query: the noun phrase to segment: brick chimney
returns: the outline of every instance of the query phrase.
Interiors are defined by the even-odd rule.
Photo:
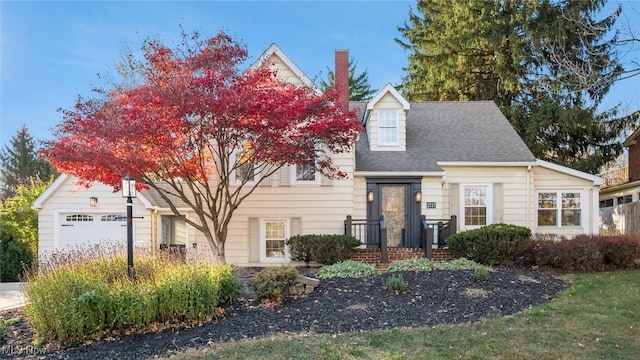
[[[336,50],[335,53],[334,86],[338,89],[339,93],[339,99],[341,108],[345,111],[349,111],[349,55],[348,50],[345,49],[341,50]]]

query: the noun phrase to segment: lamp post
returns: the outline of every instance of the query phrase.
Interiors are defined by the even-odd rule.
[[[127,271],[129,279],[134,279],[133,256],[133,228],[132,224],[133,220],[133,205],[132,198],[136,198],[136,187],[135,180],[129,176],[126,176],[122,181],[122,196],[127,199]]]

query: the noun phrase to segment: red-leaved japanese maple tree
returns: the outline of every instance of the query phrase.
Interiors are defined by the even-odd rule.
[[[183,217],[186,222],[203,234],[210,244],[215,259],[224,263],[227,229],[235,210],[269,176],[288,164],[315,164],[316,171],[330,178],[340,178],[346,176],[332,163],[332,154],[351,151],[357,134],[362,130],[355,113],[340,108],[337,91],[331,90],[321,93],[317,89],[280,82],[267,66],[240,72],[238,68],[248,57],[246,48],[224,33],[203,41],[194,33],[190,45],[172,49],[155,40],[146,40],[142,47],[143,59],[128,61],[138,80],[136,85],[126,84],[127,78],[108,91],[101,91],[92,99],[79,98],[74,108],[62,111],[63,118],[55,133],[56,139],[45,144],[41,155],[56,166],[59,171],[78,177],[83,185],[99,182],[113,186],[115,191],[119,190],[122,177],[129,175],[136,179],[141,188],[154,188],[169,205],[175,215],[182,216],[176,205],[177,200],[191,207],[196,217]],[[238,184],[233,175],[248,164],[253,165],[252,176],[240,177]]]

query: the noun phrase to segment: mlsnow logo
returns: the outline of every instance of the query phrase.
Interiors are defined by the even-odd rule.
[[[0,356],[2,357],[7,356],[11,356],[11,357],[15,356],[26,355],[42,355],[46,354],[45,349],[40,348],[32,346],[22,347],[20,346],[8,345],[1,347]]]

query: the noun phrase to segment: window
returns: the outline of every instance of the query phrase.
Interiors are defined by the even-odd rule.
[[[581,226],[581,192],[559,192],[542,192],[538,193],[538,226],[558,226],[562,227],[569,226]]]
[[[292,177],[293,183],[302,184],[318,184],[321,177],[319,173],[316,171],[314,163],[307,163],[309,164],[291,166],[292,170]]]
[[[93,220],[93,216],[84,214],[74,214],[72,215],[67,215],[66,217],[66,221],[69,222],[92,222]]]
[[[491,224],[492,218],[492,202],[491,187],[488,185],[462,185],[462,204],[464,217],[463,224],[466,229],[477,228],[486,225]]]
[[[234,164],[234,171],[232,177],[232,182],[237,184],[244,183],[251,183],[256,181],[255,167],[253,157],[252,146],[250,142],[248,142],[243,145],[242,149],[239,149],[235,152],[231,162]]]
[[[266,262],[280,262],[282,263],[289,262],[289,253],[285,243],[286,239],[289,238],[289,219],[263,219],[261,223],[261,261]]]
[[[398,122],[397,115],[397,111],[381,110],[378,113],[378,145],[398,145],[399,141]]]
[[[632,202],[632,196],[630,193],[629,195],[621,196],[617,198],[617,204],[624,204]]]
[[[600,208],[611,207],[613,206],[613,198],[610,199],[602,200],[599,202],[599,206]]]
[[[104,222],[125,222],[127,221],[127,217],[125,215],[111,214],[109,215],[105,215],[101,216],[101,221]]]

